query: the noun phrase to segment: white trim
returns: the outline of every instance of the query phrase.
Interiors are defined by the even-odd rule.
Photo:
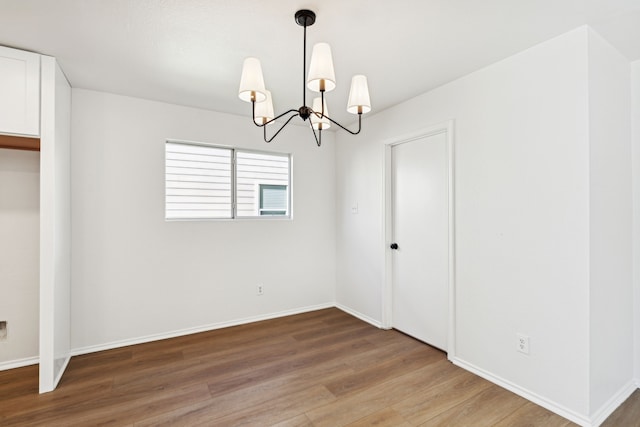
[[[382,323],[370,317],[350,308],[336,302],[335,307],[352,316],[357,318],[378,328],[383,329],[391,329],[383,326]]]
[[[71,355],[67,355],[64,359],[60,369],[58,371],[53,383],[53,389],[57,388],[58,384],[60,381],[71,359]]]
[[[491,382],[512,392],[569,420],[583,427],[592,427],[591,421],[585,416],[547,399],[535,393],[521,387],[513,383],[495,375],[472,364],[466,362],[456,357],[450,358],[451,362],[460,367]]]
[[[393,296],[392,287],[392,253],[388,248],[392,238],[392,199],[391,182],[392,178],[391,169],[391,145],[385,142],[383,146],[384,151],[383,156],[383,176],[382,237],[381,235],[382,243],[381,247],[383,255],[383,271],[382,304],[381,311],[383,328],[388,329],[392,329],[392,300]]]
[[[37,364],[39,363],[39,357],[32,357],[28,358],[25,358],[13,360],[8,361],[0,363],[0,371],[8,370]]]
[[[632,380],[624,386],[597,410],[593,414],[591,417],[591,425],[596,426],[600,425],[622,404],[623,404],[636,389],[638,385]]]
[[[40,127],[41,139],[40,162],[40,212],[39,335],[39,392],[43,393],[53,391],[62,373],[56,370],[57,367],[66,368],[65,361],[56,367],[56,357],[69,359],[70,327],[70,313],[69,309],[70,295],[71,258],[70,183],[69,167],[70,161],[70,129],[71,89],[55,58],[42,55],[41,60],[41,105]]]
[[[23,63],[24,77],[23,88],[24,110],[23,123],[4,123],[2,134],[7,134],[23,136],[33,136],[38,137],[40,134],[40,94],[41,81],[40,79],[41,55],[35,53],[12,48],[4,46],[0,46],[0,56]]]
[[[53,365],[55,337],[54,311],[55,303],[56,254],[55,236],[56,232],[55,213],[55,152],[56,148],[55,131],[55,59],[43,55],[41,59],[41,122],[40,127],[41,139],[40,162],[40,216],[39,307],[39,393],[52,391],[55,387],[53,383],[55,374]]]
[[[123,347],[187,335],[219,329],[272,319],[335,307],[335,303],[327,303],[295,309],[244,318],[223,322],[178,330],[160,334],[156,334],[97,345],[77,348],[71,350],[71,355],[74,356]]]
[[[449,269],[448,273],[449,283],[449,305],[447,343],[446,351],[449,359],[455,357],[455,334],[456,328],[455,321],[456,317],[455,306],[455,181],[454,119],[445,122],[430,126],[411,133],[391,138],[383,141],[383,187],[383,227],[382,246],[384,250],[383,257],[384,275],[384,283],[382,293],[382,327],[389,330],[392,326],[392,253],[388,248],[392,238],[391,173],[391,150],[392,146],[443,133],[446,135],[448,170],[448,196],[449,250],[448,259]]]

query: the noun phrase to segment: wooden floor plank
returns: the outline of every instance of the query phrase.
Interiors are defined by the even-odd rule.
[[[367,369],[324,383],[328,390],[338,397],[364,390],[394,378],[414,371],[429,364],[442,360],[443,355],[438,351],[427,346],[423,346],[412,351],[399,355]]]
[[[145,393],[138,393],[135,397],[129,394],[121,395],[112,395],[107,398],[92,402],[91,404],[75,410],[72,414],[63,413],[54,420],[49,418],[40,424],[33,424],[37,426],[105,426],[112,426],[131,425],[140,417],[140,413],[170,410],[181,406],[188,402],[194,402],[207,401],[210,397],[207,389],[202,383],[184,388],[175,388],[160,390],[149,390]],[[112,409],[118,407],[117,412]]]
[[[431,363],[422,368],[362,391],[356,394],[348,395],[329,404],[312,410],[306,413],[315,426],[343,426],[370,415],[385,407],[391,406],[413,394],[421,393],[427,388],[441,383],[458,368],[443,358],[439,362]]]
[[[433,418],[467,400],[488,388],[493,384],[477,376],[462,370],[457,370],[442,383],[430,388],[423,393],[412,395],[394,405],[392,407],[413,425],[419,425]]]
[[[600,427],[618,427],[625,426],[640,427],[640,389],[637,389]]]
[[[392,427],[411,427],[413,426],[396,411],[392,408],[388,407],[348,425],[348,427],[365,427],[369,426]]]
[[[258,365],[224,376],[219,377],[209,383],[210,392],[215,396],[239,389],[252,384],[267,380],[270,378],[295,372],[302,369],[330,360],[338,360],[340,353],[352,351],[360,351],[372,347],[368,341],[358,339],[346,342],[342,342],[311,352],[302,352],[291,357],[281,359],[278,363],[262,365]]]
[[[211,417],[210,413],[214,410],[212,400],[206,400],[198,402],[187,404],[170,411],[164,411],[147,416],[141,415],[138,421],[134,422],[134,427],[189,427],[191,422],[204,419]]]
[[[292,374],[276,377],[270,380],[259,382],[255,384],[210,398],[208,405],[204,406],[192,407],[187,415],[178,410],[145,420],[140,426],[170,425],[178,420],[182,423],[196,424],[204,420],[223,417],[241,411],[245,411],[249,408],[269,404],[272,400],[294,395],[317,384],[324,379],[330,379],[344,375],[353,371],[346,365],[330,361],[305,369],[299,370]]]
[[[93,377],[90,381],[59,387],[55,392],[16,397],[4,400],[0,409],[5,418],[3,426],[36,425],[43,420],[57,419],[60,413],[72,414],[74,410],[78,410],[81,405],[90,403],[93,407],[93,403],[104,397],[109,396],[112,383],[111,377],[97,378]]]
[[[10,371],[0,372],[0,402],[19,396],[29,395],[33,395],[37,394],[39,389],[38,378],[38,366],[35,365],[14,369]]]
[[[526,427],[530,426],[561,427],[575,426],[577,425],[541,407],[530,402],[527,403],[511,414],[494,425],[497,427]]]
[[[337,309],[328,309],[73,357],[57,389],[52,393],[38,394],[38,366],[32,366],[0,372],[0,425],[5,426],[192,426],[196,425],[219,426],[251,425],[289,427],[364,425],[395,426],[421,425],[474,426],[516,426],[565,427],[573,424],[552,413],[451,364],[443,353],[396,331],[378,329]],[[636,392],[605,422],[604,427],[640,427],[640,392]]]
[[[313,427],[313,425],[309,419],[305,414],[303,414],[292,418],[275,424],[271,427]]]
[[[447,426],[474,427],[491,427],[495,425],[503,419],[527,403],[526,400],[494,384],[470,398],[433,418],[423,423],[419,424],[422,427]]]
[[[194,426],[236,426],[240,425],[255,426],[269,426],[289,419],[312,408],[324,405],[336,399],[324,386],[319,385],[315,385],[307,389],[282,397],[266,401],[260,404],[243,409],[232,414],[221,418],[209,418],[199,423],[191,424]]]
[[[403,334],[396,333],[396,331],[382,331],[374,337],[365,338],[376,346],[375,351],[371,351],[347,362],[357,371],[367,370],[393,358],[400,354],[424,347],[425,344]]]

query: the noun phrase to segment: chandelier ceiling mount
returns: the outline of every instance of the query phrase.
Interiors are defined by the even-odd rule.
[[[305,27],[312,26],[315,22],[316,16],[314,12],[310,10],[303,9],[296,12],[295,15],[295,20],[298,25]]]

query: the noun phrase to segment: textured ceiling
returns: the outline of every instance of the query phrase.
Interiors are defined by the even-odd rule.
[[[261,59],[267,87],[273,94],[276,112],[302,105],[302,28],[295,24],[293,16],[297,9],[313,9],[317,15],[317,23],[308,29],[309,50],[314,42],[325,41],[332,45],[338,88],[326,96],[333,116],[340,120],[354,120],[344,111],[352,74],[366,74],[368,78],[374,112],[384,109],[584,24],[590,24],[631,60],[640,59],[640,0],[374,0],[0,0],[0,44],[56,56],[73,87],[92,89],[249,116],[251,107],[236,97],[243,58],[253,55]]]

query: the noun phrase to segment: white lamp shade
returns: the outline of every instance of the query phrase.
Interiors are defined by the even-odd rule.
[[[331,124],[327,117],[329,113],[326,101],[324,103],[324,117],[320,118],[315,113],[320,114],[323,112],[322,105],[322,97],[316,97],[313,101],[312,108],[313,112],[310,117],[313,128],[317,130],[320,129],[324,130],[330,128]]]
[[[263,102],[266,98],[266,91],[260,62],[257,58],[249,57],[244,60],[243,67],[238,95],[240,99],[247,102],[251,102],[252,94],[255,95],[255,102]]]
[[[313,48],[309,71],[307,82],[307,87],[314,92],[321,92],[321,82],[324,82],[324,88],[327,92],[332,90],[336,87],[335,76],[330,45],[326,43],[316,43]]]
[[[348,102],[347,109],[348,112],[354,114],[358,114],[360,109],[363,114],[367,113],[371,110],[371,106],[367,80],[366,76],[362,75],[355,75],[352,79]]]
[[[274,119],[274,112],[271,94],[271,92],[265,89],[266,95],[266,99],[261,102],[257,102],[255,105],[255,115],[254,120],[256,124],[261,125],[270,120]]]

